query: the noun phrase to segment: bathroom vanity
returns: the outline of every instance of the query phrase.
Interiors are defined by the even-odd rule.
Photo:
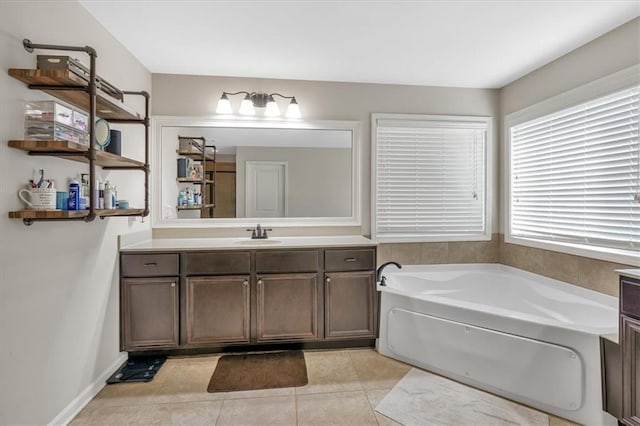
[[[618,336],[601,336],[601,345],[603,400],[603,409],[617,418],[620,424],[631,426],[640,426],[640,269],[618,271],[620,275],[620,319]]]
[[[271,345],[298,344],[305,347],[373,346],[378,328],[378,300],[375,280],[376,244],[364,237],[287,237],[274,240],[259,240],[226,238],[204,239],[158,239],[120,249],[121,298],[121,349],[132,352],[155,350],[226,350],[233,347],[264,347]]]

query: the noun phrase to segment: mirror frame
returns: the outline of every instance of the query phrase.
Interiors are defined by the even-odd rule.
[[[361,200],[362,194],[360,122],[356,121],[339,121],[333,120],[307,121],[235,117],[197,117],[153,116],[151,120],[152,135],[151,154],[152,161],[151,176],[151,187],[152,199],[151,220],[152,228],[243,228],[252,227],[259,223],[264,226],[294,227],[353,226],[361,226]],[[351,216],[345,217],[295,217],[273,218],[232,218],[166,219],[162,218],[162,193],[160,173],[154,171],[155,166],[159,168],[162,163],[161,135],[163,127],[243,127],[271,129],[306,129],[329,130],[347,130],[352,132],[352,179]]]

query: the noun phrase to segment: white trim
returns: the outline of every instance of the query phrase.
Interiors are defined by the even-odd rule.
[[[420,242],[474,241],[488,241],[492,239],[493,199],[493,184],[495,177],[495,171],[493,167],[493,153],[496,142],[493,133],[493,117],[489,116],[441,115],[419,114],[371,113],[371,186],[370,191],[371,195],[370,214],[371,239],[378,242],[391,243]],[[376,168],[377,156],[376,148],[377,144],[377,121],[386,119],[399,120],[431,120],[461,122],[459,121],[467,121],[486,124],[487,134],[485,148],[485,234],[471,237],[465,236],[424,236],[382,237],[376,236],[376,207],[377,197],[376,190],[377,172]]]
[[[345,217],[269,218],[226,218],[204,219],[162,219],[162,189],[160,183],[161,176],[151,173],[151,187],[152,201],[151,216],[152,228],[246,228],[254,225],[258,222],[267,227],[350,227],[362,225],[361,210],[362,197],[361,188],[362,182],[360,121],[352,121],[324,120],[320,121],[290,121],[266,118],[262,119],[239,117],[195,117],[153,116],[151,128],[151,157],[153,161],[152,166],[161,164],[160,136],[162,127],[244,127],[267,128],[317,129],[330,130],[348,130],[352,132],[352,189],[351,216]]]
[[[502,175],[503,191],[502,195],[505,242],[566,253],[592,258],[634,265],[638,263],[638,255],[630,251],[620,250],[609,248],[540,240],[512,236],[511,223],[511,146],[510,129],[518,124],[616,92],[627,89],[640,83],[640,64],[638,64],[557,95],[504,116],[502,147],[505,153],[502,165]]]
[[[126,361],[128,357],[128,353],[122,352],[113,364],[106,369],[91,383],[48,423],[48,425],[68,425],[82,409],[99,393],[106,384],[106,380],[111,376],[116,369]]]
[[[552,251],[618,263],[634,266],[640,266],[640,254],[632,251],[626,250],[602,247],[583,245],[571,243],[550,241],[510,236],[505,236],[505,242],[508,243],[532,247]]]

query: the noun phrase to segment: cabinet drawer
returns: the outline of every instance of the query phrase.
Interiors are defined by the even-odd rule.
[[[367,270],[375,269],[375,249],[330,249],[325,251],[325,271],[344,271]]]
[[[125,254],[121,255],[121,269],[123,277],[148,277],[173,276],[179,274],[179,255],[176,253],[171,253],[167,254]]]
[[[210,275],[233,274],[246,274],[250,273],[250,252],[246,251],[238,251],[236,252],[190,252],[185,254],[185,271],[186,275]]]
[[[272,251],[256,252],[256,272],[261,273],[294,272],[316,272],[319,268],[319,252],[315,250],[299,250],[295,251]]]
[[[620,282],[620,308],[621,314],[625,314],[640,318],[640,282],[637,282],[622,278]]]

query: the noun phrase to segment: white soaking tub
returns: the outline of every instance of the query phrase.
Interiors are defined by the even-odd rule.
[[[599,335],[617,332],[618,311],[616,298],[518,269],[498,264],[468,264],[464,265],[432,265],[406,266],[399,270],[392,266],[383,270],[387,285],[377,287],[381,292],[380,334],[377,346],[380,353],[542,410],[588,425],[617,424],[613,417],[602,411],[600,369]]]

